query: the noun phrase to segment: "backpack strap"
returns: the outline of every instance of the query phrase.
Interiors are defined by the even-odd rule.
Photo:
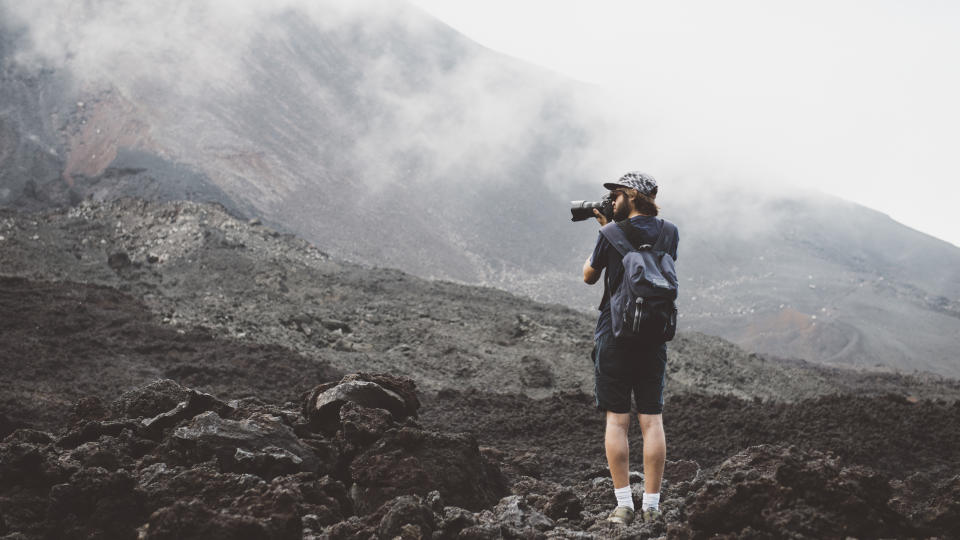
[[[609,223],[600,229],[600,232],[620,254],[622,256],[631,251],[635,250],[634,246],[627,234],[627,230],[632,232],[636,229],[628,224],[625,227],[620,224],[629,221],[625,220],[622,222],[613,222]]]
[[[631,251],[646,249],[657,251],[667,251],[668,244],[675,233],[676,229],[675,225],[665,219],[657,218],[662,223],[657,239],[653,245],[644,243],[640,231],[630,223],[629,218],[619,222],[612,222],[601,228],[600,231],[622,256]]]
[[[652,248],[655,251],[668,252],[672,251],[669,249],[673,238],[677,235],[677,228],[673,223],[667,220],[663,219],[660,234],[656,242]]]
[[[625,256],[628,252],[646,249],[657,251],[666,251],[667,244],[677,228],[667,220],[657,218],[661,223],[660,232],[657,239],[653,245],[647,244],[640,238],[641,232],[627,219],[617,222],[611,222],[601,228],[600,232],[621,255]],[[612,292],[618,287],[623,278],[622,274],[616,283],[604,282],[608,290]],[[609,271],[605,273],[605,277],[609,276]],[[665,234],[669,231],[669,235]]]

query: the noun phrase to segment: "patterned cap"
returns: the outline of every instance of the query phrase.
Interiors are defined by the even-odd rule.
[[[637,171],[626,172],[617,182],[604,183],[604,188],[611,190],[619,188],[626,188],[635,189],[641,193],[655,199],[658,189],[657,181],[650,175]]]

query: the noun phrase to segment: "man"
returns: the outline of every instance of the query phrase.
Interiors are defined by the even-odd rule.
[[[609,517],[609,521],[626,525],[633,521],[635,512],[629,481],[629,452],[628,431],[630,423],[631,393],[634,397],[643,440],[644,492],[641,511],[644,522],[660,519],[659,498],[666,453],[662,416],[666,358],[666,343],[650,342],[634,338],[614,336],[611,317],[610,296],[622,280],[622,256],[601,232],[591,256],[584,262],[583,279],[588,284],[596,284],[605,268],[604,293],[595,334],[595,346],[592,354],[595,370],[595,396],[598,409],[606,412],[605,449],[618,506]],[[655,178],[637,171],[625,173],[617,182],[603,184],[611,193],[613,204],[613,220],[619,222],[627,218],[644,243],[655,244],[664,222],[656,217],[660,211],[655,202],[658,188]],[[666,241],[666,250],[676,261],[678,236],[675,231]],[[595,209],[598,222],[603,226],[607,226],[608,219]]]

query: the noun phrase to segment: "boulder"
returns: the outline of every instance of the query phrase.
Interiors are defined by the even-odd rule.
[[[434,514],[423,502],[420,497],[407,495],[395,498],[384,505],[382,517],[377,528],[377,533],[380,538],[429,538],[436,526]]]
[[[174,408],[179,403],[186,400],[192,391],[169,379],[161,379],[141,387],[125,392],[110,405],[116,417],[133,418],[150,418]]]
[[[350,478],[371,497],[378,492],[390,493],[392,497],[401,494],[415,494],[423,496],[436,489],[449,504],[469,509],[478,509],[492,504],[507,493],[506,482],[498,468],[482,457],[475,439],[471,435],[438,433],[413,427],[404,427],[386,432],[377,442],[353,460],[349,466]]]
[[[772,445],[761,445],[745,449],[722,463],[714,476],[688,498],[686,508],[689,524],[695,535],[715,534],[776,536],[784,531],[811,537],[850,537],[911,536],[903,520],[888,507],[891,491],[888,481],[872,471],[859,467],[842,467],[834,457],[817,452],[808,452]]]
[[[536,388],[549,388],[554,386],[554,377],[549,365],[542,359],[535,356],[527,355],[521,358],[521,382],[525,387]]]
[[[290,474],[300,471],[316,471],[321,464],[312,451],[298,439],[292,428],[275,416],[259,414],[240,421],[223,419],[217,413],[210,411],[197,416],[185,425],[175,429],[170,439],[171,453],[187,463],[196,463],[215,458],[222,471],[249,473],[268,479],[283,474]]]
[[[438,526],[438,530],[442,533],[442,538],[452,538],[457,536],[461,530],[477,525],[478,521],[474,514],[467,510],[458,507],[448,506],[443,509],[442,520]]]
[[[397,420],[414,415],[417,411],[409,409],[407,403],[401,395],[374,382],[362,380],[344,380],[334,386],[327,388],[319,387],[310,395],[304,408],[304,415],[315,428],[330,432],[335,431],[339,427],[340,419],[340,408],[347,403],[353,403],[369,408],[375,408],[387,410]]]
[[[700,477],[701,470],[697,462],[690,460],[684,460],[672,461],[668,460],[665,465],[664,471],[663,480],[672,484],[683,482],[694,482]]]
[[[358,447],[367,446],[375,442],[389,429],[396,426],[391,414],[384,409],[366,407],[353,402],[347,402],[341,408],[339,412],[342,435],[347,442]]]
[[[562,488],[551,496],[544,509],[544,513],[549,517],[555,520],[563,518],[571,520],[579,519],[580,514],[583,510],[583,505],[581,500],[571,488]]]
[[[49,537],[64,538],[133,538],[137,527],[147,519],[148,513],[145,503],[145,497],[135,489],[136,480],[126,471],[111,472],[99,467],[83,469],[72,475],[67,483],[57,484],[50,489],[48,497],[47,524]]]
[[[554,527],[554,521],[531,506],[523,495],[512,495],[501,500],[492,511],[492,521],[497,524],[519,529],[531,528],[541,531],[545,531]]]
[[[0,446],[0,485],[4,488],[15,486],[42,489],[63,481],[66,477],[65,471],[60,466],[49,434],[27,429],[19,429],[8,436]]]
[[[208,394],[190,390],[186,395],[186,399],[180,402],[174,407],[153,417],[142,420],[143,432],[155,438],[159,438],[163,430],[175,426],[181,422],[192,418],[204,412],[213,411],[221,415],[228,413],[231,409],[228,405]]]
[[[146,540],[229,540],[241,538],[250,540],[267,539],[272,538],[261,522],[252,517],[245,515],[213,510],[198,499],[183,501],[177,501],[173,505],[159,509],[150,516],[149,521],[141,530],[140,537]]]

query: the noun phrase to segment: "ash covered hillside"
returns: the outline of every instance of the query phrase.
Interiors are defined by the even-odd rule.
[[[568,200],[597,198],[609,164],[625,158],[599,152],[597,134],[610,134],[613,125],[587,88],[484,49],[404,2],[290,2],[238,9],[207,2],[178,3],[175,10],[128,2],[94,1],[81,6],[53,0],[29,3],[0,2],[0,205],[31,209],[127,195],[162,200],[211,201],[321,245],[339,258],[405,270],[419,275],[490,286],[579,309],[593,308],[600,293],[572,280],[596,237],[595,226],[568,222]],[[960,342],[960,249],[904,227],[878,213],[828,197],[718,187],[715,178],[660,178],[664,215],[681,225],[682,328],[722,336],[752,350],[835,365],[884,366],[958,376],[960,368],[955,352]]]
[[[335,259],[306,241],[252,221],[236,219],[218,205],[183,202],[157,203],[134,199],[105,202],[85,201],[73,208],[41,213],[25,213],[0,210],[0,274],[8,278],[6,288],[13,299],[19,289],[57,290],[74,283],[93,294],[105,287],[127,298],[122,303],[144,314],[132,318],[131,324],[144,318],[169,331],[201,327],[213,337],[263,345],[278,345],[324,363],[337,372],[385,371],[414,378],[422,390],[479,388],[544,397],[559,391],[592,391],[590,354],[595,317],[560,306],[533,302],[496,289],[424,280],[396,270],[364,266]],[[937,376],[906,377],[895,374],[861,374],[750,354],[718,338],[684,332],[672,345],[671,374],[678,389],[733,394],[749,400],[753,397],[787,399],[840,392],[887,392],[927,397],[951,394],[954,384]],[[57,302],[47,302],[42,295],[24,295],[23,305],[11,304],[9,310],[39,320],[23,324],[24,332],[39,327],[54,336],[63,334],[55,327],[61,313],[73,313],[68,292]],[[102,302],[85,303],[77,299],[77,317],[90,323],[99,317],[85,313]],[[221,361],[203,368],[211,381],[230,372]],[[146,377],[177,374],[152,369]],[[11,343],[31,341],[7,332]],[[81,322],[65,329],[83,335]],[[211,392],[237,387],[210,387]]]
[[[664,486],[665,521],[616,529],[603,521],[613,502],[602,450],[602,417],[591,405],[589,352],[593,317],[560,306],[541,304],[490,289],[420,279],[400,272],[339,261],[303,240],[230,215],[219,205],[127,199],[108,202],[84,201],[72,208],[38,214],[0,210],[0,367],[3,385],[0,397],[0,533],[38,537],[249,537],[253,538],[456,537],[595,538],[653,536],[696,538],[719,534],[813,538],[843,536],[945,536],[960,522],[957,446],[960,442],[960,383],[953,379],[856,372],[751,354],[719,338],[684,332],[671,344],[666,419],[671,456]],[[638,443],[631,462],[640,463]]]

